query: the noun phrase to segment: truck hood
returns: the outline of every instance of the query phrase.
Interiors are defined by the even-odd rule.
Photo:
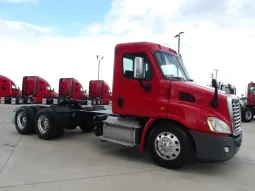
[[[214,89],[213,87],[205,86],[201,85],[191,82],[176,81],[172,81],[171,84],[171,98],[180,100],[180,98],[179,97],[181,92],[184,93],[188,94],[194,97],[196,101],[195,102],[186,101],[182,101],[188,104],[201,105],[199,106],[205,109],[206,108],[210,109],[209,108],[213,109],[210,104],[210,101],[213,99],[215,90]],[[228,93],[227,95],[224,91],[218,90],[218,100],[219,106],[218,110],[225,108],[226,108]]]

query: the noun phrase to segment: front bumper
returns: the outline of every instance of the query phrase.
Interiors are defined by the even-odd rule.
[[[199,159],[203,159],[217,161],[221,162],[226,161],[234,157],[239,150],[241,146],[242,140],[242,133],[239,135],[235,137],[228,137],[216,136],[202,133],[198,132],[190,131],[191,134],[195,143],[196,149],[196,157]]]

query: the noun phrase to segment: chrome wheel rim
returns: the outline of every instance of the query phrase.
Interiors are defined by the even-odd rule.
[[[180,141],[178,139],[175,135],[169,132],[162,132],[156,137],[155,142],[155,149],[157,153],[162,159],[167,160],[173,160],[177,158],[179,156],[181,149]]]
[[[48,130],[50,125],[49,122],[49,120],[47,116],[45,115],[41,115],[38,120],[38,128],[39,132],[43,134],[47,133]]]
[[[24,112],[22,111],[18,114],[17,119],[17,124],[19,129],[22,130],[26,127],[27,123],[27,118]]]
[[[23,99],[21,98],[19,98],[19,103],[22,104],[23,103]]]

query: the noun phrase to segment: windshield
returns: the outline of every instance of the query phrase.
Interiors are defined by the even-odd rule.
[[[11,88],[13,89],[17,89],[15,85],[12,85]]]
[[[228,87],[224,87],[222,90],[229,94],[231,94],[231,89]]]
[[[157,51],[154,53],[157,61],[165,78],[170,79],[181,79],[186,81],[191,79],[187,71],[181,58],[179,58],[174,55],[167,53],[159,51]]]

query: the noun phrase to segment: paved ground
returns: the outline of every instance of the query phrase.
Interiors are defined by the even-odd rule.
[[[22,136],[17,133],[13,125],[10,124],[10,115],[13,109],[18,106],[4,105],[0,105],[0,190],[8,191],[11,190],[25,191],[44,190],[76,190],[91,190],[95,191],[100,190],[120,191],[141,190],[151,191],[164,190],[181,190],[209,191],[222,190],[227,191],[246,190],[255,191],[255,185],[254,179],[255,173],[255,122],[244,125],[244,139],[242,147],[239,153],[231,160],[227,162],[219,164],[202,164],[190,165],[178,171],[168,170],[159,167],[153,164],[146,153],[139,153],[138,149],[130,149],[120,146],[108,143],[102,143],[92,134],[83,134],[80,130],[68,132],[62,139],[50,141],[45,141],[38,139],[36,135],[26,136]]]

